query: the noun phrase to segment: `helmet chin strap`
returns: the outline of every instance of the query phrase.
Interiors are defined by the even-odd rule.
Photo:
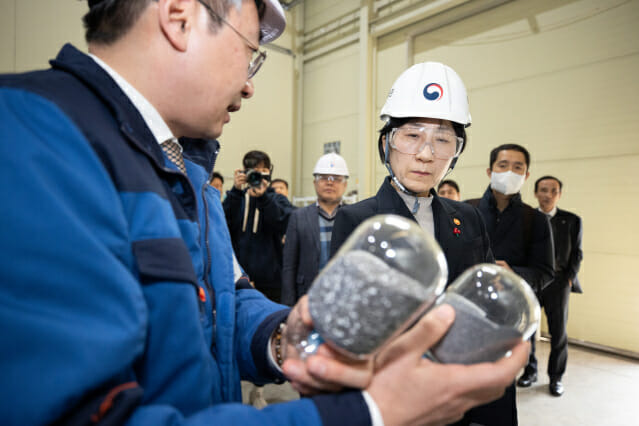
[[[420,207],[418,194],[406,188],[399,180],[395,175],[390,165],[390,146],[389,142],[390,132],[386,134],[385,149],[385,159],[384,164],[388,171],[392,181],[394,182],[397,188],[404,193],[415,198],[415,201],[411,212],[413,215],[416,214]],[[455,157],[451,163],[444,177],[448,176],[452,171],[456,164],[458,157]]]
[[[404,193],[415,198],[414,204],[411,212],[414,216],[420,208],[418,194],[414,192],[407,189],[399,180],[395,175],[390,165],[390,150],[389,139],[390,133],[386,133],[385,150],[385,159],[384,164],[388,171],[392,180],[399,189]]]

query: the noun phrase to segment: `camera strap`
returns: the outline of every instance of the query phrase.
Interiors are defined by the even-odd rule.
[[[250,207],[250,196],[247,190],[244,195],[245,197],[245,205],[243,218],[242,229],[243,234],[246,230],[246,228]],[[256,205],[253,221],[253,227],[252,231],[254,234],[257,233],[257,229],[260,215],[259,210]]]

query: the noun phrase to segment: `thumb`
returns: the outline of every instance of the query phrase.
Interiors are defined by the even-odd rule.
[[[423,354],[441,339],[454,321],[455,313],[453,308],[450,305],[444,304],[434,308],[421,318],[407,331],[397,338],[378,354],[376,360],[377,368],[386,364],[400,357],[410,354],[421,358]]]

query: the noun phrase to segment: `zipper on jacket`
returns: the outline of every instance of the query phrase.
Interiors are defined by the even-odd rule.
[[[198,218],[197,213],[198,212],[197,205],[196,191],[191,181],[187,175],[178,170],[174,170],[165,166],[164,162],[160,162],[147,148],[146,145],[140,142],[135,135],[131,126],[125,122],[120,126],[120,130],[131,140],[133,141],[138,148],[142,150],[149,159],[160,169],[167,173],[176,174],[186,178],[191,191],[194,196],[196,219]],[[206,289],[208,290],[213,308],[213,315],[215,318],[215,299],[212,287],[208,280],[208,271],[204,276],[204,281]],[[198,303],[200,314],[204,313],[205,302],[200,300],[199,293],[200,288],[198,282],[195,283],[196,291],[196,296]],[[207,253],[207,264],[205,269],[210,269],[210,264],[211,260],[210,251],[208,245],[208,237],[205,237]],[[208,215],[208,208],[203,194],[202,194],[206,214]],[[215,153],[213,164],[215,163],[219,147]],[[208,232],[208,217],[205,216],[206,226]],[[212,178],[213,168],[211,168],[211,176]]]
[[[211,267],[212,259],[210,248],[209,235],[209,223],[208,212],[209,210],[205,192],[209,184],[205,183],[202,188],[202,199],[204,210],[204,235],[206,255],[206,262],[204,268],[204,281],[210,296],[212,309],[213,323],[213,336],[215,336],[216,326],[216,306],[215,293],[209,279]]]

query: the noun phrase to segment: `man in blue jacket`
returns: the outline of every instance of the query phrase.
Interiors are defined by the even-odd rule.
[[[5,198],[0,233],[0,321],[3,331],[0,419],[8,425],[67,424],[301,424],[382,424],[445,422],[459,417],[467,408],[498,397],[526,359],[526,346],[519,346],[512,358],[473,367],[441,366],[424,361],[420,356],[444,334],[455,316],[450,306],[436,309],[379,355],[375,365],[339,362],[328,347],[305,362],[292,358],[283,329],[286,320],[312,325],[304,299],[291,310],[269,301],[250,286],[234,258],[218,192],[209,185],[222,127],[254,91],[251,79],[266,57],[256,46],[274,39],[285,29],[284,13],[276,0],[89,0],[90,11],[84,17],[90,56],[67,44],[48,70],[0,77],[0,155],[5,163],[0,170],[0,187]],[[240,378],[259,383],[283,380],[282,370],[296,388],[306,394],[338,390],[345,386],[366,390],[324,394],[258,410],[240,404]]]

